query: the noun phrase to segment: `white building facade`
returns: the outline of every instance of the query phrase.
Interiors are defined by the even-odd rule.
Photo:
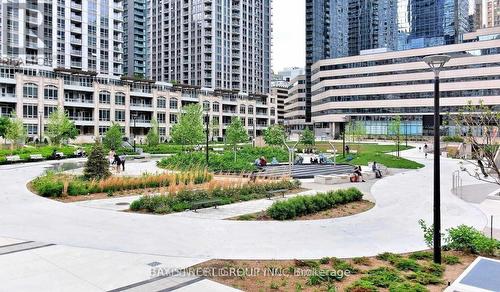
[[[169,140],[171,128],[178,120],[184,106],[195,103],[202,104],[205,113],[210,117],[211,139],[223,140],[225,130],[234,117],[240,117],[252,137],[261,135],[264,129],[277,122],[277,99],[266,95],[243,95],[230,91],[204,91],[191,87],[181,87],[166,83],[136,82],[110,78],[76,75],[60,72],[30,69],[19,69],[0,67],[0,115],[10,116],[15,112],[18,117],[22,118],[31,139],[45,139],[44,132],[50,113],[59,108],[64,109],[75,123],[79,131],[79,135],[75,142],[91,142],[101,137],[115,121],[123,127],[125,137],[136,138],[137,142],[144,141],[145,136],[151,127],[152,118],[158,121],[161,140]]]
[[[123,71],[123,2],[119,0],[71,0],[67,1],[59,0],[46,0],[42,1],[29,0],[25,1],[4,1],[0,7],[0,31],[0,51],[3,60],[17,60],[27,67],[41,69],[61,69],[91,72],[103,76],[107,75],[120,76]]]
[[[170,1],[150,0],[148,10],[150,60],[148,65],[149,75],[153,80],[195,86],[217,90],[236,90],[244,94],[270,94],[271,70],[270,66],[271,50],[271,0],[174,0]]]
[[[465,43],[386,53],[371,54],[318,61],[312,67],[313,74],[312,79],[312,118],[317,136],[328,137],[338,137],[347,121],[362,121],[368,135],[387,135],[389,122],[397,115],[402,117],[402,132],[410,135],[425,136],[433,134],[433,117],[434,75],[422,58],[429,55],[447,54],[452,57],[441,73],[441,105],[442,121],[449,115],[457,112],[470,101],[477,104],[481,101],[495,111],[500,110],[500,27],[464,36]],[[444,127],[448,135],[461,134],[451,126]]]

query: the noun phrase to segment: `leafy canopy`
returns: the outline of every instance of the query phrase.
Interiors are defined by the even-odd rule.
[[[150,147],[154,147],[158,145],[159,143],[159,129],[157,120],[154,117],[151,121],[151,125],[152,125],[151,129],[149,130],[146,138],[147,140],[147,145]]]
[[[308,128],[306,128],[303,132],[300,138],[300,143],[301,143],[306,146],[314,146],[315,144],[315,136],[313,132]]]
[[[284,141],[286,137],[285,131],[283,127],[283,126],[276,124],[269,127],[264,131],[264,139],[267,145],[272,146],[276,146],[283,145]]]
[[[247,142],[249,139],[248,133],[239,117],[236,117],[232,119],[232,120],[226,131],[226,142],[233,147],[234,153],[234,159],[236,162],[236,156],[237,144]]]
[[[18,118],[15,112],[12,112],[12,117],[8,123],[8,127],[5,134],[5,138],[10,141],[11,141],[12,145],[13,148],[14,145],[18,145],[22,143],[23,143],[27,135],[27,131],[24,127],[22,119]]]
[[[70,139],[74,139],[78,135],[78,131],[73,121],[70,120],[67,114],[63,109],[58,108],[57,110],[51,113],[48,119],[46,135],[49,137],[51,143],[58,145]]]
[[[5,116],[0,116],[0,137],[5,138],[6,138],[6,134],[10,126],[11,121],[9,117]]]
[[[197,104],[193,104],[184,107],[183,112],[179,118],[179,122],[172,127],[171,137],[172,141],[176,144],[185,145],[195,145],[199,144],[204,141],[204,134],[202,116],[202,110],[201,105]]]
[[[121,126],[117,123],[113,122],[112,126],[105,132],[105,135],[103,139],[103,143],[106,148],[111,149],[118,149],[121,147],[122,143],[122,130]]]

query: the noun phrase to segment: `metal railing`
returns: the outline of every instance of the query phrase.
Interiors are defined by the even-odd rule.
[[[463,197],[463,181],[460,174],[460,170],[456,170],[458,171],[454,171],[452,175],[452,192],[453,192],[458,196],[461,198]]]

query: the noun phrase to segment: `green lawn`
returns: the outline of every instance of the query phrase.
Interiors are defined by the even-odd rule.
[[[335,145],[340,154],[337,157],[337,163],[347,163],[355,165],[368,165],[369,162],[375,161],[387,167],[392,168],[413,169],[417,169],[423,167],[423,165],[419,163],[400,157],[388,154],[387,153],[396,151],[397,149],[396,145],[361,144],[348,144],[351,150],[357,151],[357,153],[346,154],[345,158],[342,155],[342,144]],[[326,143],[322,143],[317,145],[322,152],[332,148]],[[412,148],[401,145],[400,148],[401,151]]]

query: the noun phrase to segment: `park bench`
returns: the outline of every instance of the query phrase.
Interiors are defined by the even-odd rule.
[[[43,156],[40,154],[31,154],[30,156],[30,160],[34,161],[43,160]]]
[[[196,212],[198,209],[206,207],[210,207],[214,206],[215,210],[222,202],[223,201],[219,198],[214,198],[212,199],[207,199],[199,200],[191,202],[190,206],[190,210]]]
[[[273,196],[274,198],[277,194],[281,194],[282,197],[285,197],[285,195],[288,191],[288,189],[279,189],[277,190],[267,191],[267,197],[268,199],[272,199]]]
[[[17,162],[22,160],[20,158],[19,155],[9,155],[11,156],[6,156],[6,160],[9,162]]]
[[[224,150],[224,148],[213,148],[213,151],[218,152],[223,152]]]

